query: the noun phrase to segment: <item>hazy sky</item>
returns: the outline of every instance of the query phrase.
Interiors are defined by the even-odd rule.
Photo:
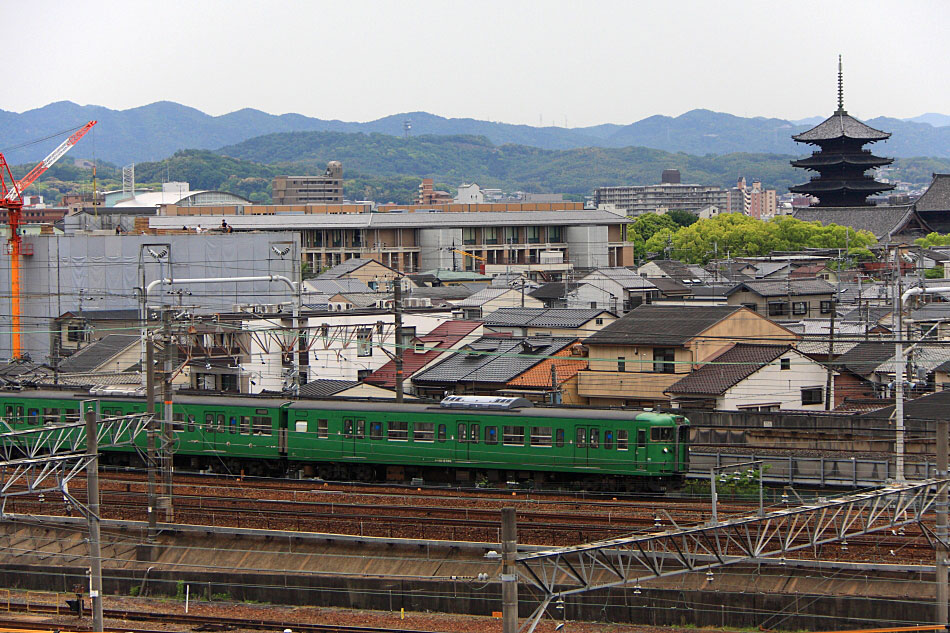
[[[336,0],[332,2],[224,1],[100,2],[1,0],[5,88],[0,94],[0,109],[19,112],[61,100],[124,109],[167,99],[217,115],[249,106],[276,114],[292,112],[323,118],[364,121],[399,112],[422,110],[445,116],[574,127],[602,123],[629,123],[654,114],[677,115],[697,107],[747,116],[771,116],[794,119],[829,114],[835,109],[836,54],[844,54],[846,107],[858,117],[910,117],[926,112],[950,113],[950,80],[945,70],[950,54],[950,2],[944,1],[674,1],[446,0],[433,2]]]

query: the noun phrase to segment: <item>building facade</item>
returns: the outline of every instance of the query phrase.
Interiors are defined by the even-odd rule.
[[[644,186],[621,186],[599,187],[595,190],[594,198],[597,206],[612,205],[619,209],[625,209],[628,216],[637,216],[642,214],[680,210],[698,215],[703,208],[713,205],[721,209],[729,208],[729,193],[720,187],[691,184],[663,183],[663,184]]]
[[[342,164],[338,161],[330,161],[323,176],[278,176],[274,178],[272,189],[272,197],[275,205],[324,204],[341,204],[343,200],[343,187]]]

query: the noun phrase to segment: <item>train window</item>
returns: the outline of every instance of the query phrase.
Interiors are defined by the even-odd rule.
[[[438,442],[445,442],[447,435],[447,428],[445,424],[438,424]]]
[[[176,432],[180,432],[184,430],[184,413],[173,413],[173,419],[172,430]]]
[[[321,439],[327,439],[329,435],[328,432],[328,419],[319,419],[317,422],[317,437]]]
[[[196,416],[193,414],[188,414],[187,419],[187,428],[186,426],[188,432],[194,432],[196,429]]]
[[[18,422],[22,422],[23,421],[24,411],[24,407],[22,406],[17,406],[16,409],[16,415],[15,417]]]
[[[469,441],[472,443],[478,443],[480,439],[480,424],[471,424],[470,429]]]
[[[34,408],[29,408],[27,412],[27,420],[29,424],[34,425],[38,425],[39,415],[39,410]]]
[[[413,440],[423,442],[433,442],[434,438],[434,423],[424,423],[418,422],[414,424],[413,436]]]
[[[267,436],[272,435],[272,420],[270,417],[260,416],[253,416],[253,423],[254,435],[263,435]]]
[[[628,450],[628,431],[624,430],[617,430],[617,450]]]
[[[352,419],[344,419],[343,427],[343,431],[344,437],[349,438],[353,437],[353,423]]]
[[[356,437],[359,439],[365,439],[365,420],[356,420]]]
[[[308,429],[308,425],[307,420],[303,419],[299,419],[295,421],[295,431],[299,433],[305,433]]]
[[[564,429],[555,429],[555,446],[559,448],[563,447],[565,443],[565,433]]]
[[[599,448],[600,443],[599,434],[599,429],[595,428],[590,428],[589,444],[589,448]]]
[[[497,432],[497,427],[493,426],[487,426],[485,434],[485,443],[490,445],[494,445],[498,443]]]
[[[531,430],[529,442],[531,446],[539,446],[550,447],[552,444],[553,433],[552,435],[552,427],[531,427]]]
[[[646,448],[646,429],[637,429],[637,446],[640,448]]]
[[[251,416],[241,416],[241,424],[240,433],[244,435],[250,435],[251,431]]]
[[[467,424],[463,422],[459,422],[457,426],[457,441],[462,443],[467,442]]]
[[[613,449],[614,441],[614,434],[612,430],[604,430],[604,447],[607,451]]]
[[[65,409],[65,417],[67,422],[72,421],[80,421],[80,415],[78,409]]]
[[[233,415],[229,416],[229,430],[230,434],[237,434],[239,430],[238,417]]]
[[[578,427],[576,430],[576,447],[581,448],[586,448],[586,429],[582,427]]]
[[[209,413],[205,415],[205,419],[204,430],[207,432],[213,432],[214,428],[214,415]]]
[[[382,439],[383,435],[382,426],[382,422],[371,422],[370,427],[370,438],[374,440]]]
[[[219,433],[225,433],[225,414],[217,414],[216,421],[216,431]]]
[[[524,426],[503,426],[503,445],[524,445]]]
[[[55,408],[48,408],[44,410],[44,424],[54,424],[60,422],[59,413],[59,409]]]
[[[408,422],[402,421],[393,421],[388,423],[388,440],[393,441],[408,441]]]
[[[5,417],[8,421],[9,420],[13,417],[14,412],[14,408],[10,405],[6,405],[5,408]]]
[[[651,427],[651,441],[658,441],[665,442],[672,441],[673,437],[673,431],[672,427]]]

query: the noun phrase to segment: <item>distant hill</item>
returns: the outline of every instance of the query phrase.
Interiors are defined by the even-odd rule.
[[[950,126],[950,116],[936,113],[927,113],[922,115],[904,120],[919,123],[925,123],[937,127]]]
[[[580,128],[538,127],[459,118],[446,118],[423,112],[396,114],[365,123],[325,120],[296,114],[274,115],[247,108],[219,116],[210,116],[196,109],[166,101],[126,110],[113,110],[99,106],[80,106],[65,100],[19,114],[0,110],[0,149],[12,163],[36,162],[48,153],[64,136],[23,147],[17,146],[73,128],[93,118],[100,122],[72,155],[103,160],[119,165],[158,160],[184,148],[213,149],[272,133],[303,131],[377,133],[402,138],[406,120],[412,120],[412,135],[483,136],[496,145],[514,144],[551,150],[555,149],[643,147],[702,155],[744,152],[801,155],[809,150],[791,141],[790,136],[813,125],[816,118],[793,122],[772,118],[748,118],[696,109],[676,117],[652,116],[628,125],[606,124]],[[893,157],[920,156],[950,157],[950,116],[929,113],[910,121],[882,118],[866,121],[893,134],[890,140],[875,146],[877,153]]]

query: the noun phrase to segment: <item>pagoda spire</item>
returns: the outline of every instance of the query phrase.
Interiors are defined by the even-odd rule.
[[[843,76],[842,57],[839,53],[838,74],[838,108],[837,113],[846,113],[843,107]]]

